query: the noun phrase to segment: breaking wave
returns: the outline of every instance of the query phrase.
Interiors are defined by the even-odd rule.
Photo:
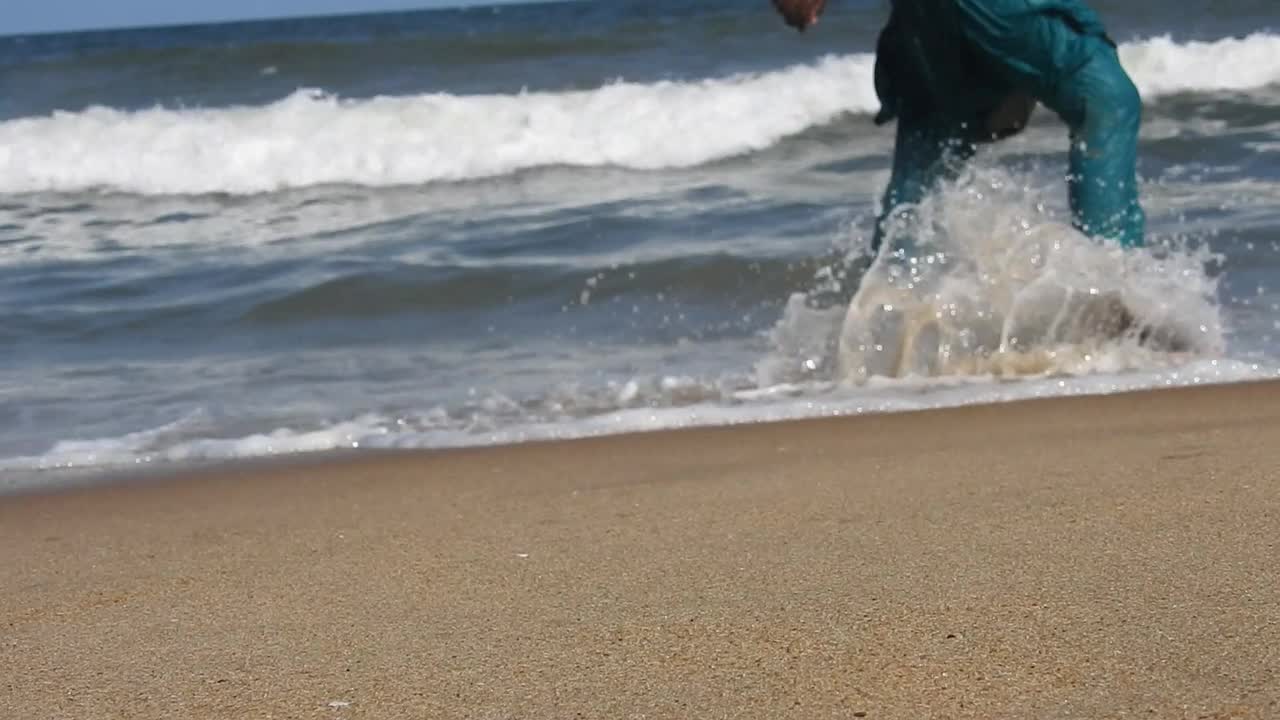
[[[249,194],[328,184],[371,186],[410,185],[489,178],[546,166],[617,167],[640,170],[689,167],[758,151],[846,114],[866,114],[876,111],[872,55],[852,54],[767,72],[685,82],[617,83],[586,91],[482,95],[439,94],[347,100],[316,90],[302,90],[266,106],[201,109],[158,108],[129,112],[106,107],[0,122],[0,193],[103,190],[151,195],[226,193]],[[1165,36],[1123,45],[1122,58],[1146,98],[1181,92],[1247,91],[1280,82],[1280,36],[1264,33],[1209,42],[1178,43]]]

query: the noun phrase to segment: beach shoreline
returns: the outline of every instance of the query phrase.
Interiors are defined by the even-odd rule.
[[[1273,717],[1280,713],[1280,401],[1280,383],[1264,382],[863,416],[654,432],[507,446],[236,463],[137,481],[0,497],[0,678],[0,703],[13,717],[367,718],[754,717]]]

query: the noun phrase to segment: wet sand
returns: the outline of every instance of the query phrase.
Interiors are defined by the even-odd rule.
[[[1280,718],[1280,384],[1256,384],[1030,402],[895,415],[670,432],[476,450],[388,454],[233,467],[59,493],[0,498],[0,718],[1107,718]]]

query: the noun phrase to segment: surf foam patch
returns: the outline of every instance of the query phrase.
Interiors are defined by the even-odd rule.
[[[145,194],[253,193],[324,184],[382,186],[479,179],[545,166],[611,166],[643,170],[686,167],[764,148],[847,111],[870,111],[876,102],[871,83],[872,61],[868,56],[849,56],[773,72],[691,82],[617,83],[588,91],[461,96],[446,94],[347,100],[309,89],[267,106],[201,110],[153,109],[130,113],[103,107],[0,123],[0,192],[67,191],[103,188]]]
[[[1154,98],[1175,93],[1209,91],[1247,91],[1280,83],[1280,36],[1258,32],[1247,37],[1177,43],[1168,36],[1161,36],[1122,45],[1120,49],[1121,61],[1145,98]]]
[[[0,122],[0,193],[103,190],[153,195],[226,193],[249,194],[329,184],[386,186],[474,180],[548,166],[613,167],[641,170],[689,167],[758,151],[845,114],[869,114],[879,109],[873,86],[873,56],[853,54],[767,72],[685,82],[617,83],[587,91],[478,95],[436,94],[348,101],[316,90],[301,90],[270,105],[214,109],[152,109],[128,112],[106,107]],[[1280,35],[1258,34],[1247,37],[1180,44],[1163,37],[1126,44],[1121,51],[1124,62],[1147,99],[1174,92],[1253,89],[1280,82]]]
[[[605,436],[615,434],[802,419],[911,411],[1042,398],[1108,394],[1153,388],[1227,383],[1280,378],[1280,368],[1229,360],[1202,360],[1158,371],[1035,379],[1014,383],[990,382],[987,378],[957,377],[942,381],[900,380],[877,381],[858,386],[834,386],[829,383],[791,385],[736,391],[719,400],[675,406],[648,407],[629,401],[587,416],[555,419],[529,417],[471,418],[462,423],[441,409],[409,416],[369,413],[335,423],[243,435],[231,433],[174,435],[167,428],[115,438],[59,442],[42,456],[0,458],[0,492],[60,485],[92,477],[95,472],[182,467],[186,463],[228,461],[267,457],[298,456],[325,451],[468,447]]]

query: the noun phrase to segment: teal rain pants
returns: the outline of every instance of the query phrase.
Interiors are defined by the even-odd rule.
[[[951,176],[976,151],[974,106],[963,98],[990,97],[1009,92],[1026,92],[1057,114],[1070,128],[1068,189],[1074,225],[1084,233],[1134,248],[1144,243],[1145,217],[1139,202],[1136,169],[1136,149],[1142,109],[1139,94],[1120,63],[1115,48],[1087,8],[1081,10],[1083,21],[1065,12],[1036,10],[1041,0],[896,0],[895,13],[910,3],[950,3],[956,31],[942,41],[936,28],[917,33],[909,29],[882,38],[879,55],[885,53],[886,41],[918,49],[909,61],[918,67],[901,72],[891,66],[886,72],[902,78],[887,87],[945,77],[950,87],[914,88],[890,98],[877,83],[887,110],[882,116],[898,119],[892,172],[872,246],[878,251],[889,215],[920,201],[941,181]],[[977,60],[968,61],[967,94],[956,93],[954,70],[944,65],[960,45]],[[910,22],[911,11],[903,10],[897,21],[900,26]],[[928,109],[912,107],[926,102],[918,98],[928,98]],[[937,19],[937,9],[927,13]]]

